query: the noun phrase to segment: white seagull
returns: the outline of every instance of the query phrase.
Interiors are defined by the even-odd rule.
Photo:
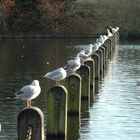
[[[105,41],[109,38],[105,35],[103,35],[104,42]]]
[[[92,50],[92,54],[98,50],[99,46],[97,42],[93,44]]]
[[[92,51],[87,54],[85,50],[80,51],[77,55],[77,57],[81,58],[80,59],[81,65],[83,63],[91,57]]]
[[[67,63],[64,67],[65,71],[66,70],[68,74],[69,75],[73,73],[80,68],[81,64],[80,62],[80,58],[79,57],[75,57],[74,59],[67,61]]]
[[[60,83],[58,82],[66,78],[67,74],[66,70],[63,68],[59,68],[57,69],[52,71],[45,74],[43,77],[50,79],[56,82],[55,84],[57,85]]]
[[[88,44],[90,45],[86,46],[83,48],[85,52],[85,54],[90,55],[92,53],[92,49],[93,45],[92,44]]]
[[[102,35],[100,35],[100,37],[96,39],[96,42],[100,42],[101,44],[101,46],[104,42],[104,39]]]
[[[30,107],[31,107],[31,100],[34,99],[40,94],[41,90],[39,83],[39,81],[38,80],[34,80],[30,85],[26,85],[19,90],[19,91],[15,93],[17,99],[26,100],[27,102],[27,106]]]
[[[119,29],[119,27],[116,27],[116,31],[120,30]]]
[[[107,37],[109,37],[113,36],[111,32],[110,33],[109,29],[107,29]]]

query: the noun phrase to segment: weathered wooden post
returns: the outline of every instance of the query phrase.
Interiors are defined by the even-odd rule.
[[[95,63],[95,80],[100,80],[100,58],[98,54],[95,53],[91,56]]]
[[[87,105],[85,106],[88,108],[89,108],[90,102],[90,67],[86,65],[83,65],[82,63],[81,67],[77,70],[77,73],[81,76],[82,80],[81,96],[81,111],[83,108],[83,100],[85,100]]]
[[[81,95],[81,99],[89,99],[90,97],[90,67],[86,65],[83,65],[83,63],[79,69],[78,69],[77,73],[81,76],[82,80],[82,84]]]
[[[58,85],[53,87],[48,91],[47,96],[47,132],[46,137],[50,139],[52,138],[53,139],[57,137],[58,138],[62,138],[64,139],[67,135],[67,90],[64,86],[60,85]]]
[[[97,92],[100,79],[100,58],[98,54],[95,53],[91,56],[95,63],[95,94]]]
[[[109,49],[107,41],[101,46],[104,48],[105,48],[105,68],[106,66],[106,65],[108,61],[109,55],[108,57],[109,53]]]
[[[105,65],[106,61],[105,63],[106,59],[105,61],[106,57],[105,54],[106,56],[105,52],[106,53],[105,47],[101,46],[98,48],[102,51],[103,55],[103,70],[105,73]],[[103,72],[103,74],[104,74],[104,73]]]
[[[114,33],[115,39],[115,47],[118,43],[117,44],[118,41],[118,31]]]
[[[70,76],[66,78],[66,82],[65,82],[66,84],[65,85],[67,89],[68,93],[68,115],[79,115],[81,110],[81,76],[78,74],[74,74],[70,75]]]
[[[91,105],[90,103],[91,106],[94,100],[95,92],[95,63],[93,59],[89,59],[91,60],[88,60],[84,62],[85,64],[86,65],[90,67],[90,101]]]
[[[117,46],[119,43],[119,29],[117,32]]]
[[[104,62],[103,57],[103,53],[101,49],[98,49],[96,52],[96,54],[98,54],[100,58],[100,64],[99,62],[100,68],[100,81],[102,79],[104,75],[103,62]],[[100,47],[99,46],[99,48],[100,48]]]
[[[111,37],[107,39],[108,45],[108,59],[111,60],[112,52],[112,48]]]
[[[21,111],[18,116],[18,140],[44,140],[44,116],[42,112],[39,108],[35,107],[27,107],[22,110]]]

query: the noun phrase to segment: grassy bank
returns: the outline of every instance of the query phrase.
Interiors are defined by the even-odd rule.
[[[137,37],[137,39],[140,35],[140,29],[139,27],[140,23],[140,19],[137,17],[140,17],[140,11],[139,13],[140,6],[140,2],[137,0],[134,1],[130,0],[122,0],[124,1],[116,0],[111,0],[113,1],[107,0],[101,0],[99,1],[95,0],[86,2],[83,0],[85,2],[78,2],[74,4],[72,11],[75,13],[80,13],[81,11],[81,18],[83,15],[83,18],[86,23],[87,26],[89,26],[84,28],[89,28],[88,32],[87,33],[93,34],[99,33],[103,31],[105,26],[107,25],[114,26],[119,26],[120,28],[120,33],[122,36]]]
[[[49,36],[57,36],[55,37],[62,36],[92,36],[105,32],[105,28],[107,25],[112,26],[116,26],[120,27],[120,35],[124,37],[139,38],[140,34],[140,27],[139,29],[140,21],[140,14],[139,10],[140,8],[140,4],[139,0],[122,0],[124,1],[118,0],[83,0],[79,0],[74,2],[73,2],[70,9],[60,14],[59,15],[55,13],[55,8],[53,15],[51,10],[50,8],[50,12],[52,15],[49,16],[48,15],[48,11],[44,12],[42,16],[34,18],[34,16],[28,16],[28,11],[24,16],[20,14],[18,18],[16,18],[13,14],[11,21],[10,22],[6,19],[8,14],[6,10],[1,10],[4,8],[3,5],[0,5],[0,29],[1,35],[6,35],[13,36],[11,35],[20,36],[33,36],[37,37],[42,36],[46,37]],[[28,20],[26,20],[22,18],[26,18]],[[31,19],[33,20],[31,21],[27,21]],[[11,22],[12,20],[12,25],[11,27]],[[36,24],[35,26],[35,22],[36,20]]]

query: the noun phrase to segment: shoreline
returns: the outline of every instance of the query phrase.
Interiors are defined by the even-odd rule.
[[[6,35],[0,35],[0,40],[5,39],[38,39],[57,38],[63,39],[68,38],[66,39],[71,38],[96,38],[100,36],[98,35],[102,35],[105,33],[99,33],[101,34],[86,35],[57,35],[51,34],[53,35],[43,34],[38,34],[26,35],[22,35],[16,34],[18,35],[11,35],[13,34],[9,35],[4,34]],[[140,40],[140,34],[129,34],[127,35],[120,35],[120,39],[123,39],[130,40],[128,39],[133,40]]]
[[[0,39],[19,39],[17,38],[21,39],[32,38],[34,39],[41,38],[45,39],[43,38],[95,38],[99,36],[101,34],[89,35],[55,35],[41,34],[35,34],[37,35],[31,34],[33,35],[0,35]]]

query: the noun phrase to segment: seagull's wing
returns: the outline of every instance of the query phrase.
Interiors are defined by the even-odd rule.
[[[25,86],[16,93],[16,97],[20,99],[25,100],[29,99],[35,94],[36,90],[35,86],[30,85],[26,85],[28,86]]]

